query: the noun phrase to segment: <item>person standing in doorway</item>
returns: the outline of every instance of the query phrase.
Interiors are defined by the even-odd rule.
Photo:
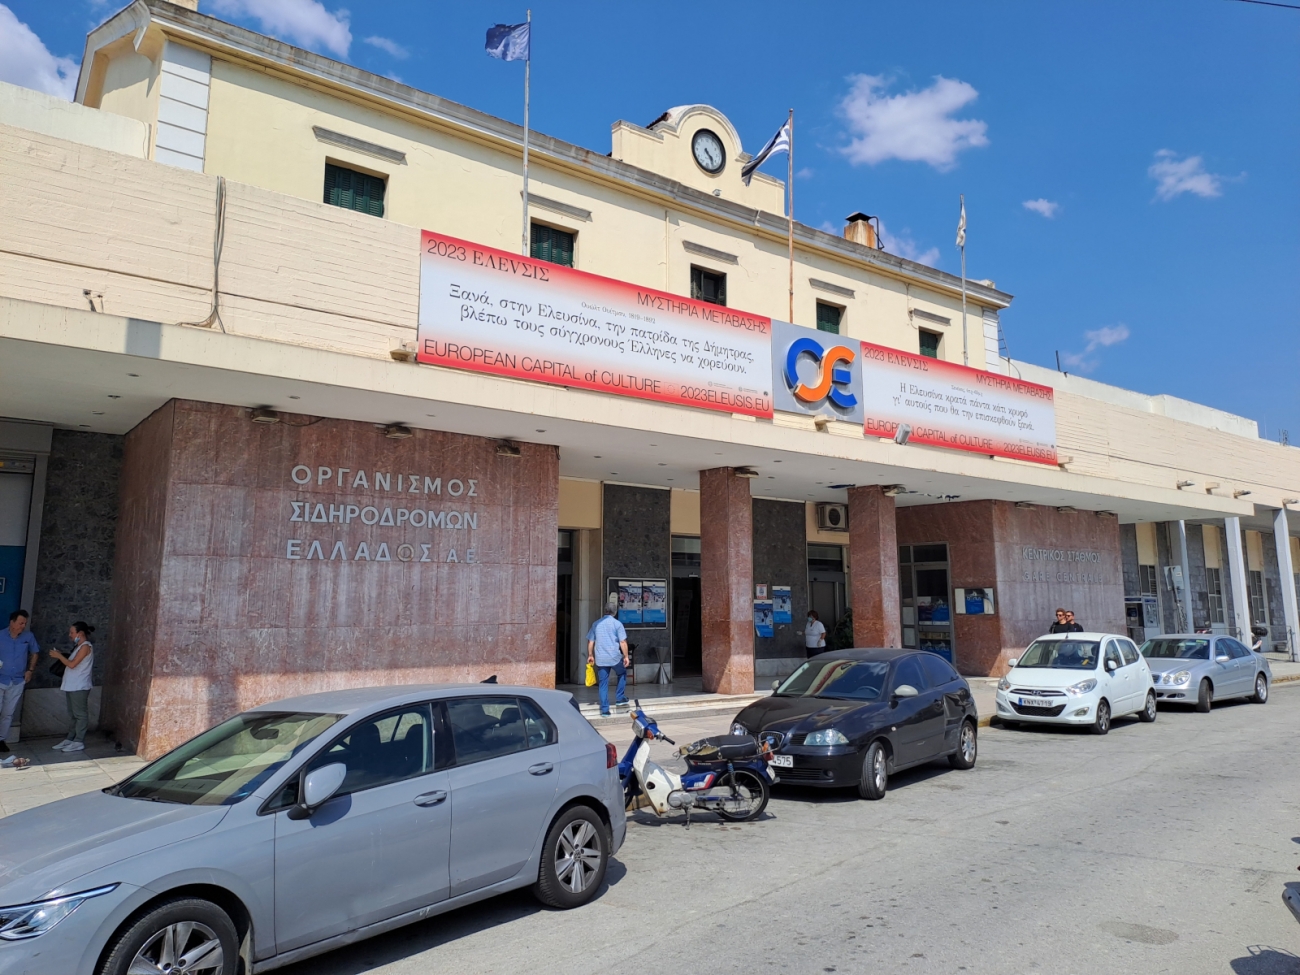
[[[625,696],[627,667],[630,663],[626,631],[623,624],[617,617],[617,595],[607,604],[606,613],[590,630],[588,642],[588,662],[596,667],[601,716],[610,716],[608,685],[611,674],[617,674],[616,707],[623,710],[629,706]]]
[[[1067,628],[1066,632],[1084,632],[1084,627],[1075,620],[1075,613],[1071,610],[1065,610]]]
[[[29,613],[22,608],[10,613],[8,630],[0,633],[0,755],[10,752],[6,742],[11,729],[13,717],[20,702],[27,682],[31,679],[39,654],[38,643],[28,629]]]
[[[809,609],[807,616],[804,633],[805,645],[807,656],[811,656],[823,652],[826,648],[826,628],[820,620],[817,611]]]
[[[69,727],[65,739],[53,747],[67,753],[83,751],[88,722],[88,700],[92,685],[93,645],[88,641],[95,628],[83,621],[77,621],[70,626],[69,637],[73,643],[72,655],[66,656],[55,648],[49,651],[50,655],[66,667],[60,688],[64,692],[69,719]]]

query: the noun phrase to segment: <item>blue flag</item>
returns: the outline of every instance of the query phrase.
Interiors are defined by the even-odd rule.
[[[514,25],[499,24],[489,28],[486,35],[485,51],[488,55],[505,61],[530,60],[530,23],[522,23]]]

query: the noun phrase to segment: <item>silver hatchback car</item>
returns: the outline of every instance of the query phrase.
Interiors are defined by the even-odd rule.
[[[1239,697],[1246,697],[1258,703],[1266,703],[1272,678],[1268,659],[1230,636],[1206,634],[1174,634],[1159,636],[1146,641],[1140,649],[1152,672],[1154,689],[1159,701],[1195,705],[1196,711],[1209,712],[1213,702]]]
[[[191,740],[109,789],[55,802],[0,819],[0,958],[3,975],[235,975],[236,971],[262,972],[512,889],[531,886],[541,902],[558,909],[580,906],[595,894],[627,830],[615,754],[564,692],[484,684],[354,689],[292,698],[246,711]]]

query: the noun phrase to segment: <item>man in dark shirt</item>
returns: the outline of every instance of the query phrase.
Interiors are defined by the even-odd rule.
[[[1054,633],[1073,632],[1067,621],[1067,611],[1062,608],[1058,608],[1055,612],[1055,621],[1049,628],[1049,633]]]
[[[1067,628],[1065,632],[1084,632],[1084,627],[1076,621],[1074,612],[1070,610],[1065,610]]]

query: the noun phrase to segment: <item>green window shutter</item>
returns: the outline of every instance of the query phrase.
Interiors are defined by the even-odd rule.
[[[385,182],[382,178],[326,163],[324,187],[324,203],[380,217],[384,215]]]
[[[530,253],[533,258],[570,267],[574,267],[574,246],[576,234],[543,225],[532,223],[530,235]]]
[[[938,354],[940,338],[939,334],[923,330],[919,331],[920,354],[932,358],[938,358]]]
[[[828,333],[839,334],[843,309],[837,306],[818,301],[816,306],[817,316],[817,329]]]

